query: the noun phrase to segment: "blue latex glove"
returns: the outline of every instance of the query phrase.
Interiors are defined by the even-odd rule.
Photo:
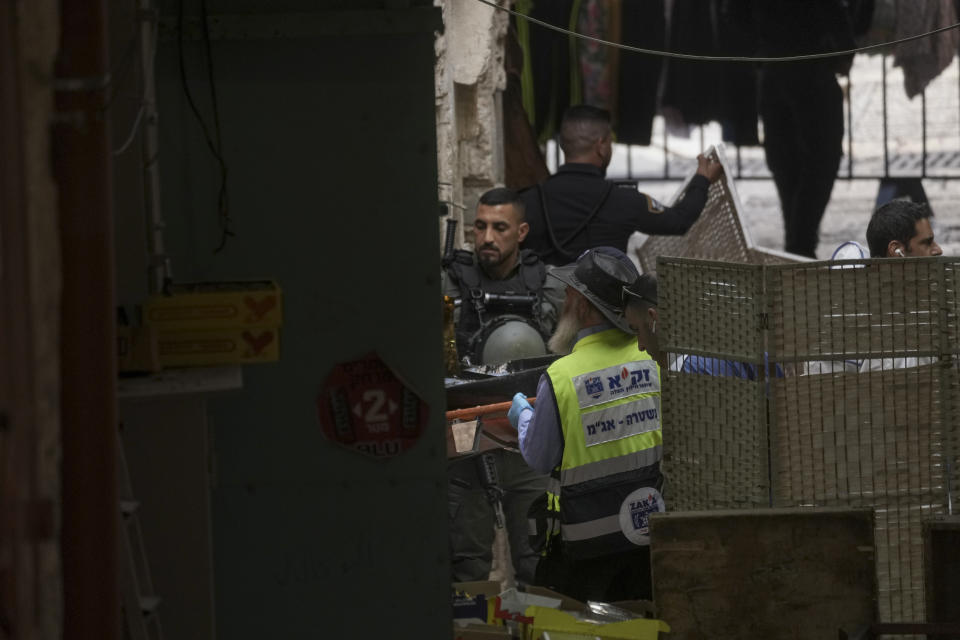
[[[514,429],[518,429],[518,423],[521,415],[524,410],[528,410],[533,411],[533,409],[523,393],[517,392],[513,398],[511,407],[508,412],[507,416],[510,423]]]

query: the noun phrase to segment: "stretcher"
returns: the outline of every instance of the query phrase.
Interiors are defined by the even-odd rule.
[[[517,432],[508,421],[507,414],[513,401],[507,401],[446,411],[447,431],[447,458],[457,458],[471,455],[498,448],[518,450]],[[536,402],[536,397],[527,397],[531,405]]]

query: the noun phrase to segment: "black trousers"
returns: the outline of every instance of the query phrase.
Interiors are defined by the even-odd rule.
[[[819,226],[829,200],[841,159],[844,130],[842,95],[833,67],[817,63],[779,63],[765,65],[761,70],[760,107],[764,130],[764,145],[767,163],[773,175],[781,204],[785,227],[785,251],[815,258]]]
[[[537,567],[535,584],[550,588],[582,602],[589,600],[608,602],[643,599],[652,601],[652,594],[649,547],[644,546],[630,551],[589,559],[575,560],[563,557],[562,551],[541,558]]]
[[[457,581],[471,581],[486,580],[491,572],[495,534],[495,515],[493,507],[489,502],[477,469],[477,459],[473,457],[451,463],[448,467],[448,494],[450,513],[450,541],[452,557],[452,580]],[[493,451],[497,464],[500,486],[503,490],[502,505],[515,576],[520,583],[532,583],[539,556],[530,546],[529,536],[528,512],[533,501],[545,493],[549,478],[530,468],[519,453],[500,450]]]

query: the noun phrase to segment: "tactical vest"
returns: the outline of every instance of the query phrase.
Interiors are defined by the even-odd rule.
[[[447,269],[448,276],[459,286],[461,296],[460,315],[456,330],[457,349],[460,356],[469,355],[473,363],[479,363],[479,354],[475,353],[475,338],[479,329],[486,323],[501,315],[508,313],[530,319],[546,341],[547,337],[540,315],[542,300],[542,290],[546,277],[545,264],[532,251],[520,250],[518,267],[509,278],[502,280],[491,280],[483,271],[472,252],[457,251],[454,261]],[[495,308],[484,303],[483,296],[488,293],[495,294],[534,294],[538,297],[535,305],[510,308]]]
[[[564,554],[572,558],[581,559],[627,551],[649,543],[649,515],[666,509],[660,491],[662,484],[660,465],[662,450],[659,366],[645,353],[638,350],[635,338],[615,328],[584,337],[577,342],[571,354],[553,363],[547,370],[555,393],[564,440],[563,456],[552,490],[548,492],[548,506],[559,509],[560,530]]]

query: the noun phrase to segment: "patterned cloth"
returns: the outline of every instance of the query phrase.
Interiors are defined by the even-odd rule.
[[[583,103],[609,110],[613,110],[616,100],[614,85],[615,70],[611,63],[615,60],[614,49],[589,41],[578,41],[579,61],[581,70]],[[620,40],[610,30],[610,22],[614,12],[609,0],[584,0],[578,20],[578,29],[580,33],[606,40]]]

